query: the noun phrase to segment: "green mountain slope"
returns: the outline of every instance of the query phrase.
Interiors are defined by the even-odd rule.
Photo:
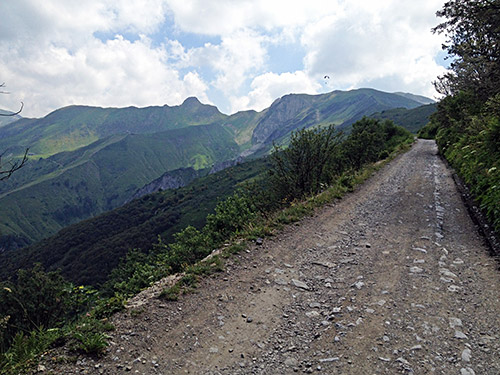
[[[216,107],[202,104],[195,98],[189,98],[180,106],[168,107],[170,106],[139,108],[132,107],[124,108],[105,108],[82,106],[73,106],[62,108],[53,112],[41,119],[20,120],[0,128],[0,150],[11,150],[16,154],[21,154],[27,146],[35,156],[49,156],[60,152],[73,150],[90,144],[105,137],[116,134],[144,134],[153,133],[195,125],[208,124],[225,119],[227,116],[220,113]]]
[[[53,236],[28,247],[14,251],[7,251],[0,255],[0,279],[4,279],[13,273],[20,266],[26,267],[34,262],[40,262],[48,269],[62,268],[63,276],[77,284],[97,284],[106,280],[108,274],[117,264],[130,248],[150,249],[152,244],[156,242],[159,233],[165,241],[170,241],[174,233],[189,225],[201,227],[204,223],[207,214],[212,212],[218,200],[230,195],[240,183],[254,178],[265,170],[267,161],[258,160],[252,162],[241,164],[209,176],[201,178],[186,187],[175,190],[170,190],[142,197],[114,210],[65,228]]]
[[[41,119],[21,119],[0,128],[0,150],[14,156],[23,154],[26,147],[30,147],[30,161],[10,179],[0,184],[0,248],[13,248],[48,236],[68,225],[117,207],[130,199],[136,191],[168,171],[191,167],[198,170],[241,156],[261,157],[271,149],[273,142],[286,143],[292,131],[303,128],[335,124],[346,130],[354,122],[370,114],[395,108],[414,108],[421,105],[415,98],[368,89],[339,91],[318,95],[290,94],[279,99],[262,112],[242,111],[230,116],[220,113],[216,107],[202,104],[195,98],[188,98],[182,105],[173,107],[123,108],[107,108],[72,106],[57,110]]]
[[[253,143],[261,143],[268,144],[278,139],[287,137],[292,130],[323,124],[334,124],[346,128],[356,121],[375,112],[398,107],[413,108],[420,106],[417,101],[395,94],[386,93],[371,89],[360,89],[348,91],[337,91],[320,95],[287,95],[277,100],[263,114],[253,133]]]
[[[23,117],[19,115],[15,115],[11,116],[11,115],[13,112],[0,109],[0,127],[4,126],[8,124],[19,120]],[[8,116],[3,116],[3,115],[7,115]]]
[[[0,196],[0,229],[2,236],[16,235],[29,241],[35,241],[54,233],[68,225],[119,206],[131,197],[137,189],[158,177],[166,171],[187,167],[198,169],[211,167],[214,163],[236,157],[239,151],[238,145],[234,142],[229,132],[219,125],[205,125],[178,129],[152,134],[133,134],[112,136],[75,151],[62,153],[30,163],[10,180]],[[6,237],[11,241],[13,237]]]
[[[437,109],[437,103],[423,105],[414,109],[397,108],[391,109],[369,115],[369,117],[375,118],[381,120],[392,120],[396,124],[405,128],[411,132],[416,134],[419,130],[429,122],[431,116]]]

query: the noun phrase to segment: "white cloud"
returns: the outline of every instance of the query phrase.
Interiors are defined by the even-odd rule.
[[[219,99],[216,104],[225,112],[250,108],[263,109],[278,97],[291,92],[319,93],[326,90],[319,83],[325,74],[331,77],[328,89],[344,89],[367,86],[390,91],[409,91],[430,96],[435,94],[430,82],[445,70],[434,61],[442,41],[441,37],[431,34],[430,29],[439,21],[434,18],[435,11],[442,7],[443,0],[383,0],[330,0],[136,0],[43,0],[0,1],[0,83],[5,81],[11,94],[0,96],[0,108],[18,108],[20,99],[26,101],[24,116],[43,116],[49,111],[68,104],[87,104],[109,106],[179,104],[188,96],[198,96],[204,103]],[[304,59],[293,64],[285,64],[287,56],[280,56],[279,48],[284,45],[299,50],[299,54],[290,54],[291,58]],[[213,36],[205,43],[199,43],[208,35]],[[174,30],[169,36],[163,30]],[[197,43],[188,43],[195,36]]]
[[[266,73],[259,76],[254,79],[251,84],[251,91],[245,96],[231,98],[233,112],[234,111],[245,109],[254,109],[258,111],[262,110],[271,105],[274,100],[286,94],[293,93],[317,94],[321,88],[320,84],[314,81],[302,71],[297,71],[293,73],[284,73],[280,74],[270,73]]]
[[[312,0],[307,1],[299,0],[167,0],[179,28],[185,31],[208,35],[227,35],[237,30],[249,28],[271,30],[277,28],[295,27],[312,22],[326,14],[333,12],[339,7],[336,1]]]
[[[333,84],[342,89],[365,86],[377,81],[379,89],[392,90],[407,90],[422,94],[433,95],[434,91],[430,82],[438,75],[443,73],[444,69],[435,62],[434,58],[441,49],[441,38],[430,33],[430,29],[436,22],[434,15],[435,10],[440,8],[441,2],[432,0],[419,2],[401,1],[384,1],[385,6],[369,6],[374,2],[361,0],[347,3],[341,15],[325,17],[320,22],[306,26],[301,42],[306,46],[305,69],[312,77],[327,74],[331,77]],[[384,78],[387,84],[383,87]]]

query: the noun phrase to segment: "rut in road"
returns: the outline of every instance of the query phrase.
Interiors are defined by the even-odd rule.
[[[435,142],[419,140],[410,151],[392,161],[356,191],[336,204],[325,207],[299,224],[290,226],[277,236],[228,261],[225,272],[205,279],[195,293],[182,296],[179,301],[166,303],[154,298],[141,301],[140,314],[120,313],[114,319],[116,327],[108,355],[100,360],[80,358],[75,366],[60,365],[59,371],[69,374],[85,372],[95,374],[281,374],[304,373],[331,374],[439,374],[447,375],[500,374],[500,274],[470,219],[447,169],[438,156]]]

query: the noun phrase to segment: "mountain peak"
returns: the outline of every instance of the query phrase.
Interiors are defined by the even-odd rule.
[[[192,107],[197,106],[204,105],[197,99],[199,98],[193,97],[189,97],[185,99],[181,106],[185,107],[186,106]]]

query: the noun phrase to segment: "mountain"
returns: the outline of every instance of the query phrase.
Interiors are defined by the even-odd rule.
[[[27,267],[35,262],[41,262],[46,269],[61,269],[64,276],[69,280],[77,284],[98,284],[105,281],[110,271],[118,265],[120,259],[132,248],[140,248],[146,251],[156,242],[159,234],[166,243],[172,240],[173,234],[189,225],[199,227],[203,226],[207,214],[213,211],[218,201],[231,194],[239,184],[254,178],[266,170],[268,161],[261,159],[230,167],[220,172],[197,179],[187,186],[176,190],[168,190],[144,196],[94,218],[88,219],[67,227],[56,234],[33,245],[14,251],[0,251],[0,281],[12,276],[19,267]],[[184,170],[176,173],[188,172]]]
[[[437,109],[437,103],[423,105],[412,109],[398,108],[390,109],[370,115],[370,117],[382,120],[391,120],[396,124],[405,128],[415,134],[424,126],[429,122],[430,117]]]
[[[13,150],[14,154],[21,154],[28,146],[33,156],[47,157],[63,151],[71,151],[89,145],[98,140],[112,135],[123,134],[149,134],[196,125],[210,124],[221,120],[228,116],[221,114],[216,107],[202,104],[195,98],[187,98],[181,106],[170,106],[139,108],[134,107],[122,108],[106,108],[83,106],[71,106],[59,109],[40,119],[22,119],[0,128],[0,150]]]
[[[423,105],[431,104],[436,103],[434,100],[424,96],[412,94],[410,93],[396,92],[395,94],[399,95],[404,97],[418,102]]]
[[[10,115],[14,113],[13,112],[0,109],[0,127],[4,126],[8,124],[16,121],[23,118],[19,115]],[[2,116],[5,115],[7,116]]]
[[[138,189],[155,179],[165,172],[181,168],[190,167],[196,170],[211,167],[218,161],[236,158],[240,150],[229,133],[220,125],[214,124],[170,130],[152,134],[113,135],[71,152],[58,153],[46,159],[39,159],[30,163],[0,187],[0,230],[3,235],[16,235],[22,243],[36,241],[54,233],[68,225],[117,207],[128,201]]]
[[[346,128],[363,117],[379,111],[400,107],[408,109],[418,107],[421,103],[400,95],[386,93],[371,89],[360,89],[348,91],[334,91],[330,93],[319,95],[287,95],[275,101],[270,108],[266,109],[259,120],[253,133],[253,144],[270,144],[278,139],[286,138],[294,130],[315,125],[321,125],[332,124],[337,125],[341,128]]]
[[[221,113],[216,107],[200,103],[197,98],[188,98],[179,106],[111,108],[72,106],[59,109],[40,119],[20,119],[0,128],[0,151],[13,157],[20,156],[29,147],[29,162],[9,179],[0,183],[0,248],[6,249],[20,247],[54,234],[66,226],[115,208],[133,199],[140,188],[145,192],[158,190],[162,183],[146,186],[162,176],[171,181],[163,186],[181,186],[205,169],[215,171],[233,164],[238,157],[259,157],[268,153],[274,142],[286,143],[292,131],[303,128],[333,124],[347,131],[351,124],[365,116],[395,108],[413,109],[420,106],[420,102],[404,95],[386,93],[371,89],[347,90],[318,95],[290,94],[278,99],[268,108],[260,112],[242,111],[230,116]]]

